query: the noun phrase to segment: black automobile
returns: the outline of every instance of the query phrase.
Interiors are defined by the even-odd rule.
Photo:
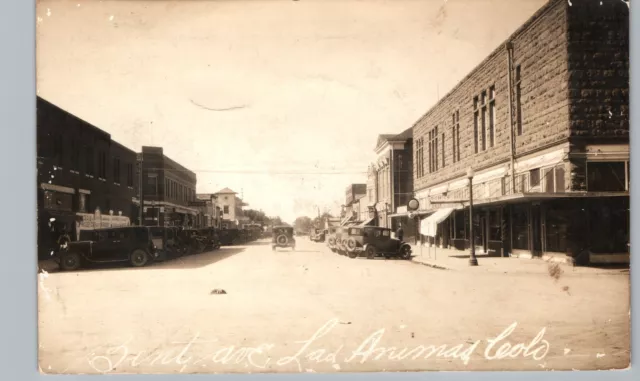
[[[177,234],[178,240],[180,244],[184,251],[185,255],[193,254],[197,254],[201,253],[205,251],[207,245],[207,241],[206,237],[201,236],[198,230],[190,228],[179,228]]]
[[[180,257],[188,253],[188,249],[179,238],[179,232],[177,227],[171,227],[153,226],[149,228],[152,235],[152,239],[158,253],[158,259],[165,260]]]
[[[361,256],[365,256],[370,259],[377,257],[391,258],[410,259],[412,252],[411,246],[407,243],[398,239],[391,237],[391,230],[386,228],[376,227],[350,227],[348,231],[344,246],[349,257],[354,258]]]
[[[221,245],[219,237],[217,232],[215,228],[211,227],[207,228],[203,228],[198,231],[200,236],[205,238],[205,246],[206,244],[205,250],[215,250],[219,249]]]
[[[294,236],[294,231],[293,227],[285,226],[277,226],[273,228],[272,239],[272,250],[275,251],[279,247],[285,248],[290,247],[295,251],[296,242]]]
[[[59,263],[61,270],[72,271],[89,264],[121,262],[128,262],[131,266],[140,267],[147,265],[157,259],[159,254],[153,240],[149,227],[127,227],[85,230],[81,231],[78,241],[71,242],[53,257]]]

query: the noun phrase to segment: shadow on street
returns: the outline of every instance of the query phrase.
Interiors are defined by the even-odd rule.
[[[154,262],[147,266],[137,268],[130,266],[127,262],[96,264],[89,264],[82,268],[76,271],[62,271],[62,273],[102,271],[134,270],[137,271],[165,269],[190,269],[203,267],[212,264],[242,252],[246,249],[239,247],[223,247],[217,250],[175,258],[171,258],[161,261]]]

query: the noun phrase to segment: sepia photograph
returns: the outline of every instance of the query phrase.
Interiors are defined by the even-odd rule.
[[[461,371],[559,371],[624,370],[630,367],[630,151],[629,60],[630,0],[36,0],[37,270],[38,369],[41,374],[130,374],[329,373]]]

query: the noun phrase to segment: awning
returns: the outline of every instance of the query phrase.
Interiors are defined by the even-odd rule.
[[[426,236],[435,237],[437,230],[437,225],[443,221],[453,212],[454,208],[444,208],[438,210],[430,216],[422,220],[420,226],[420,233]]]
[[[362,227],[370,225],[375,219],[376,218],[371,218],[367,220],[360,224],[359,226],[363,226]]]

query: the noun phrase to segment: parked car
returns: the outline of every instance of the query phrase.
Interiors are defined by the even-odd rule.
[[[188,250],[185,244],[179,239],[178,228],[176,227],[153,226],[149,228],[152,236],[152,240],[158,252],[158,259],[162,260],[176,258],[184,255],[188,253]]]
[[[198,231],[199,235],[205,239],[205,250],[215,250],[219,249],[221,245],[219,237],[217,232],[215,228],[211,227],[207,228],[203,228]]]
[[[86,230],[80,231],[79,241],[69,242],[65,248],[57,253],[54,258],[60,265],[61,270],[72,271],[91,263],[127,262],[133,267],[142,267],[157,259],[158,252],[153,240],[149,227],[136,227],[126,227]]]
[[[293,227],[285,226],[277,226],[273,228],[272,241],[272,250],[275,251],[279,247],[284,247],[282,248],[290,247],[295,250],[296,241],[295,240]]]
[[[330,232],[327,238],[327,246],[334,252],[338,252],[340,247],[343,235],[345,231],[345,227],[331,227]]]
[[[179,244],[183,249],[185,255],[194,254],[198,254],[204,252],[207,244],[206,239],[199,234],[198,230],[190,228],[179,228],[177,235]]]
[[[350,258],[355,258],[359,256],[365,256],[370,259],[378,257],[410,259],[412,252],[411,246],[407,243],[395,238],[391,238],[391,229],[376,227],[351,227],[345,244],[347,252]]]
[[[311,232],[310,236],[310,240],[314,241],[315,242],[324,242],[325,240],[325,230],[317,229],[313,229]]]

